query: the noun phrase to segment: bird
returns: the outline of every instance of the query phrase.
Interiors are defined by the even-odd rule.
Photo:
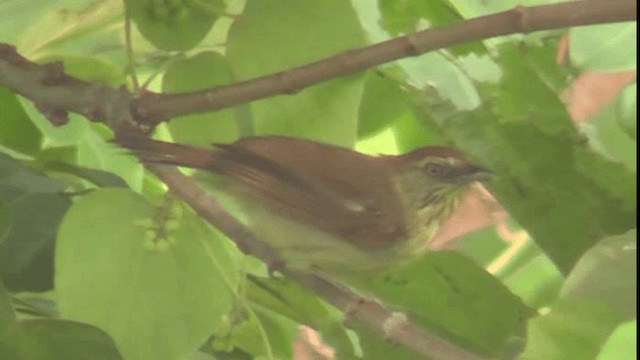
[[[302,270],[317,269],[322,271],[361,272],[387,268],[413,259],[427,252],[429,240],[435,236],[444,220],[449,217],[470,184],[490,180],[493,173],[467,159],[462,152],[450,147],[426,146],[401,155],[369,155],[347,148],[320,142],[285,136],[268,135],[242,138],[230,144],[214,144],[210,147],[199,147],[161,141],[139,136],[122,137],[116,141],[138,157],[144,163],[156,163],[198,169],[208,175],[202,179],[210,184],[213,192],[228,199],[237,206],[247,227],[260,239],[275,249],[289,268]]]

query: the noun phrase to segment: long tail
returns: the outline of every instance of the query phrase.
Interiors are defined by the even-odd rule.
[[[215,167],[216,157],[220,150],[214,147],[208,148],[203,148],[154,140],[139,136],[120,136],[115,139],[115,142],[123,146],[139,157],[142,162],[151,163],[158,163],[202,169],[211,169]]]

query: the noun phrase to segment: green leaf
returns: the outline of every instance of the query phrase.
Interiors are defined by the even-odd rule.
[[[65,72],[69,75],[89,82],[104,83],[115,87],[124,83],[125,79],[123,71],[114,64],[98,58],[94,56],[74,56],[66,54],[53,54],[42,59],[41,62],[50,62],[59,61],[63,63]]]
[[[206,51],[189,58],[177,60],[171,63],[163,76],[162,88],[164,92],[173,93],[192,91],[232,82],[230,66],[225,57],[213,51]],[[240,131],[236,111],[232,108],[212,112],[178,117],[171,120],[168,125],[173,138],[176,142],[200,145],[209,145],[214,142],[221,143],[231,142],[239,137]]]
[[[623,313],[628,321],[637,317],[637,238],[635,229],[622,235],[606,238],[584,254],[569,274],[562,289],[561,296],[567,299],[588,299],[600,301]]]
[[[609,71],[615,71],[632,69],[636,68],[637,38],[637,26],[635,22],[630,23],[612,24],[578,27],[570,29],[570,54],[572,62],[582,69]]]
[[[440,27],[464,19],[452,3],[454,1],[444,0],[433,0],[429,1],[415,0],[398,1],[390,0],[379,0],[378,5],[381,15],[381,24],[387,31],[393,35],[400,35],[404,33],[411,33],[424,27],[425,19],[431,28]],[[452,48],[454,52],[462,54],[474,51],[483,51],[481,43],[472,43],[459,45]]]
[[[155,209],[142,198],[130,191],[115,189],[98,190],[78,200],[68,212],[59,231],[56,253],[56,287],[61,313],[70,318],[100,327],[112,336],[127,359],[178,359],[195,351],[213,331],[231,307],[237,282],[237,270],[233,267],[227,249],[212,231],[189,211],[181,206]]]
[[[17,342],[22,345],[19,351],[23,359],[63,360],[67,359],[82,360],[119,360],[123,359],[111,338],[100,329],[84,324],[69,321],[46,319],[39,319],[35,320],[24,320],[19,323],[20,338]]]
[[[634,320],[621,325],[616,329],[603,346],[601,351],[598,355],[597,360],[633,360],[637,358],[637,321]]]
[[[447,117],[432,113],[447,134],[453,138],[457,146],[473,156],[476,161],[491,169],[497,175],[490,187],[507,209],[562,271],[567,273],[583,253],[603,237],[620,233],[636,227],[635,175],[621,165],[610,161],[595,153],[575,128],[557,94],[557,88],[563,76],[553,62],[553,52],[546,47],[503,47],[499,60],[503,66],[504,76],[499,86],[502,91],[499,98],[474,111],[466,113],[446,113]],[[489,98],[495,96],[495,88],[485,86],[483,96]]]
[[[54,47],[62,43],[82,37],[102,30],[122,20],[122,4],[118,1],[97,1],[89,4],[83,3],[84,7],[74,9],[60,8],[48,12],[30,26],[19,38],[16,44],[22,55],[30,59],[40,59],[49,55]]]
[[[0,108],[2,108],[2,112],[0,112],[0,122],[2,129],[0,132],[0,145],[21,153],[32,155],[40,149],[42,139],[42,135],[31,121],[14,94],[5,87],[0,86]]]
[[[550,305],[556,300],[563,283],[564,279],[562,275],[554,264],[545,255],[538,255],[518,268],[504,280],[509,289],[519,296],[529,305],[535,308],[539,308]]]
[[[15,313],[11,301],[10,297],[3,285],[0,281],[0,338],[2,339],[15,329],[17,323]],[[2,341],[0,340],[0,344]]]
[[[382,25],[391,33],[396,35],[415,31],[419,20],[422,19],[427,19],[434,27],[449,23],[457,20],[461,20],[461,16],[456,11],[447,0],[436,0],[428,2],[413,0],[400,2],[387,0],[381,0],[377,2],[382,16]]]
[[[616,106],[619,115],[617,118],[620,127],[627,133],[629,137],[637,142],[637,84],[633,83],[626,87],[619,96],[616,101]]]
[[[409,105],[406,94],[400,87],[398,83],[391,80],[377,73],[369,72],[367,78],[359,111],[358,130],[358,138],[370,136],[381,130],[400,115]]]
[[[342,322],[342,314],[333,314],[317,296],[298,284],[286,279],[252,277],[247,284],[246,293],[247,298],[265,312],[271,312],[285,317],[298,324],[305,324],[318,331],[326,342],[336,349],[340,358],[353,356],[353,348]]]
[[[44,291],[52,288],[52,258],[55,236],[62,217],[70,205],[70,198],[62,192],[70,186],[68,182],[48,177],[25,166],[6,155],[0,153],[0,217],[2,221],[0,232],[0,273],[7,286],[14,290]]]
[[[48,177],[41,173],[33,170],[25,166],[16,160],[7,155],[0,153],[0,199],[9,202],[20,200],[21,197],[32,194],[38,194],[42,193],[53,194],[61,193],[69,186],[68,182]]]
[[[354,330],[357,332],[361,349],[363,354],[363,358],[373,360],[395,359],[410,360],[420,360],[425,358],[403,346],[398,346],[387,341],[381,340],[380,335],[373,332],[370,328],[363,326],[354,326]]]
[[[427,254],[418,261],[398,267],[384,273],[368,276],[349,276],[347,280],[357,288],[373,294],[377,298],[407,314],[411,320],[467,348],[486,354],[500,354],[513,336],[523,336],[525,321],[531,311],[500,282],[470,260],[452,252],[433,252]]]
[[[191,0],[187,1],[177,0],[127,0],[126,3],[130,10],[132,18],[136,23],[141,33],[159,49],[170,51],[183,51],[191,49],[200,43],[210,31],[214,23],[224,11],[224,2],[220,0]]]
[[[78,360],[91,359],[118,360],[122,359],[110,337],[99,329],[91,326],[70,321],[47,319],[34,319],[17,321],[9,296],[0,282],[0,353],[4,359],[23,360],[60,360],[71,359]]]
[[[0,267],[3,281],[13,290],[45,291],[53,288],[53,251],[56,233],[63,216],[71,204],[70,198],[61,194],[31,193],[10,204],[12,213],[12,222],[5,239],[0,248]]]
[[[284,0],[249,1],[244,11],[231,27],[227,44],[227,56],[238,81],[286,69],[320,59],[365,44],[359,21],[349,2],[338,0],[315,1],[311,0],[288,1]],[[333,80],[305,89],[294,95],[279,96],[254,102],[251,106],[256,134],[273,134],[292,135],[316,139],[351,147],[356,141],[357,119],[365,77],[362,73]]]
[[[87,168],[85,167],[77,166],[67,163],[59,161],[53,161],[43,164],[42,163],[43,168],[49,171],[55,171],[74,175],[91,182],[97,186],[102,187],[127,187],[126,181],[114,174],[105,171]]]
[[[577,359],[592,359],[598,354],[602,345],[620,322],[621,318],[617,312],[601,303],[592,301],[562,301],[555,305],[550,312],[530,321],[529,326],[527,347],[519,359],[524,360],[554,360]]]
[[[619,95],[615,102],[601,110],[592,118],[586,123],[582,124],[582,130],[588,138],[591,145],[594,149],[604,157],[620,163],[635,173],[637,168],[637,162],[635,130],[636,116],[635,110],[635,99],[629,99],[629,94],[624,95],[624,93]],[[631,95],[635,96],[635,86]],[[632,105],[634,108],[630,109]]]
[[[398,66],[403,70],[406,75],[406,82],[411,86],[418,90],[435,90],[441,97],[449,100],[460,110],[470,110],[475,108],[480,105],[480,100],[478,92],[469,75],[463,71],[458,64],[454,62],[451,58],[442,53],[437,52],[433,52],[416,57],[403,59],[398,62]]]
[[[31,102],[24,100],[22,104],[34,123],[55,147],[73,146],[77,148],[77,153],[71,160],[68,153],[56,154],[62,156],[56,159],[54,154],[48,159],[66,161],[75,161],[78,166],[107,171],[115,174],[126,181],[132,189],[140,189],[144,173],[137,159],[110,142],[106,140],[112,136],[109,130],[101,124],[91,123],[84,117],[71,113],[69,117],[70,122],[62,126],[54,126],[44,117],[39,112]]]

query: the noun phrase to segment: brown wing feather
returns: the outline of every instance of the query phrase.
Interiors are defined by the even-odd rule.
[[[309,223],[327,232],[350,240],[356,245],[366,247],[382,247],[391,245],[401,238],[406,236],[403,219],[403,207],[396,193],[388,190],[394,187],[389,176],[389,172],[384,163],[372,160],[370,156],[336,146],[281,136],[264,136],[243,139],[229,146],[256,155],[268,162],[278,166],[267,166],[263,168],[268,176],[263,177],[260,184],[255,184],[257,194],[270,204],[283,204],[278,210],[292,218]],[[279,167],[289,171],[294,168],[300,184],[284,181],[286,177],[278,176]],[[287,200],[278,197],[282,193],[287,193]],[[242,182],[242,177],[235,177]],[[241,162],[239,166],[246,165]]]
[[[146,139],[117,141],[122,145],[129,148],[144,161],[171,164],[209,170],[223,174],[234,180],[231,185],[237,191],[250,194],[275,211],[289,218],[310,224],[315,227],[350,241],[355,245],[368,248],[390,246],[406,235],[403,219],[403,207],[397,195],[388,189],[393,187],[388,170],[382,162],[372,161],[370,156],[336,146],[281,136],[262,136],[242,139],[232,144],[220,144],[211,149],[206,149]]]

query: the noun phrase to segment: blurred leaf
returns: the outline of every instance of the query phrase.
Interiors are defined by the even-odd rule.
[[[19,162],[7,155],[0,153],[0,199],[9,202],[18,200],[22,197],[34,193],[45,193],[56,194],[65,190],[70,185],[66,181],[50,178],[25,166]]]
[[[637,321],[635,320],[619,326],[613,333],[608,340],[603,346],[600,353],[598,355],[597,360],[635,360],[637,357]]]
[[[562,275],[551,261],[546,256],[538,255],[521,266],[517,269],[504,280],[509,289],[519,296],[530,306],[537,308],[551,305],[557,298],[564,279]]]
[[[45,318],[59,318],[59,314],[56,302],[51,298],[47,297],[47,293],[38,293],[36,294],[24,292],[13,295],[13,301],[16,313],[20,319]]]
[[[201,351],[199,351],[192,354],[185,360],[216,360],[217,358],[212,355],[205,353]]]
[[[118,360],[123,359],[117,349],[112,339],[100,329],[84,324],[61,320],[39,319],[37,320],[24,320],[19,323],[20,338],[16,342],[21,345],[19,352],[23,359],[36,359],[59,360],[71,359],[78,360]]]
[[[76,147],[77,153],[70,159],[69,152],[48,154],[47,159],[65,161],[74,161],[79,166],[111,172],[125,180],[130,187],[138,190],[142,188],[143,170],[137,159],[107,140],[113,135],[103,124],[90,123],[84,117],[71,113],[69,117],[70,121],[63,126],[53,126],[35,107],[31,102],[25,100],[22,103],[34,123],[48,139],[51,147]],[[60,154],[60,158],[54,157]]]
[[[348,282],[366,293],[371,293],[377,298],[407,314],[411,320],[465,347],[484,353],[496,355],[501,353],[511,337],[524,335],[526,320],[532,312],[500,282],[470,260],[455,253],[443,251],[428,253],[422,259],[393,269],[384,273],[368,276],[348,276]]]
[[[155,209],[142,198],[129,191],[117,189],[98,190],[76,201],[65,217],[59,232],[56,253],[56,287],[61,313],[69,318],[99,326],[112,336],[127,359],[176,359],[193,352],[204,342],[231,307],[237,282],[237,271],[230,262],[228,251],[210,229],[193,216],[191,212],[175,203],[174,210],[165,208]],[[124,318],[113,314],[127,314]]]
[[[621,318],[617,312],[598,302],[588,301],[562,301],[554,306],[549,313],[531,320],[529,324],[528,339],[525,351],[519,359],[524,360],[555,360],[578,359],[591,359],[596,357],[602,345],[620,322]]]
[[[4,241],[0,247],[0,266],[2,278],[6,285],[13,290],[45,291],[53,288],[53,252],[55,241],[55,235],[61,220],[71,203],[70,199],[66,196],[61,194],[32,193],[25,196],[16,201],[11,203],[12,219],[11,226]]]
[[[327,310],[316,296],[302,288],[297,284],[285,279],[269,278],[259,278],[251,276],[247,284],[247,299],[257,304],[274,312],[279,313],[299,323],[305,323],[313,325],[320,323],[325,320],[328,315]],[[296,306],[299,304],[304,304],[304,306]]]
[[[105,171],[92,169],[73,165],[68,163],[57,161],[56,161],[43,164],[45,169],[51,171],[56,171],[74,175],[91,182],[97,186],[102,187],[127,187],[126,182],[116,175]]]
[[[431,28],[439,27],[450,24],[454,22],[464,20],[462,16],[453,5],[452,1],[444,0],[433,0],[429,1],[415,0],[398,1],[390,0],[378,0],[378,6],[380,11],[382,26],[391,34],[395,36],[413,32],[420,29],[425,26],[420,22],[426,20]],[[462,54],[473,52],[483,51],[482,43],[476,42],[456,46],[451,48],[455,53]]]
[[[461,17],[455,10],[447,0],[437,0],[428,2],[413,0],[399,2],[387,0],[379,0],[378,5],[382,18],[382,24],[385,29],[394,35],[411,32],[415,31],[418,23],[420,19],[425,19],[429,21],[433,27],[449,23],[457,20],[461,20]]]
[[[15,313],[9,297],[0,281],[0,353],[3,359],[22,360],[64,360],[68,359],[81,360],[97,359],[102,360],[122,360],[113,342],[104,332],[91,326],[70,321],[46,319],[37,319],[16,321]]]
[[[111,63],[93,56],[78,56],[53,54],[42,59],[41,63],[58,61],[62,62],[64,66],[64,71],[69,75],[89,82],[104,83],[115,87],[125,83],[124,71]]]
[[[0,122],[2,130],[0,133],[0,145],[21,153],[32,155],[39,150],[42,140],[42,135],[34,125],[12,92],[5,87],[0,86],[0,108],[3,110],[0,113]]]
[[[584,254],[569,274],[562,289],[561,296],[567,299],[587,299],[600,301],[619,311],[629,320],[634,319],[637,314],[637,250],[636,231],[632,230],[623,235],[610,237],[603,240]]]
[[[316,295],[303,288],[298,284],[285,279],[252,277],[247,284],[247,299],[266,311],[274,312],[300,324],[306,324],[319,332],[326,343],[337,349],[339,358],[353,356],[353,348],[342,322],[342,317],[333,315],[326,306]]]
[[[54,126],[46,117],[45,118],[29,99],[20,98],[20,101],[25,111],[34,124],[47,139],[49,143],[59,146],[68,146],[75,145],[84,138],[91,129],[91,125],[87,122],[85,118],[74,113],[69,113],[69,122],[63,126]]]
[[[424,145],[446,145],[446,140],[439,128],[433,125],[433,121],[429,114],[415,111],[408,111],[403,114],[397,119],[392,128],[396,136],[398,147],[400,152],[407,152]]]
[[[7,286],[14,290],[44,291],[52,288],[53,254],[55,235],[62,217],[71,203],[69,198],[61,192],[69,186],[68,182],[50,178],[26,167],[12,158],[0,153],[0,216],[3,220],[2,229],[0,233],[0,273]]]
[[[637,84],[633,83],[626,87],[617,99],[616,107],[619,115],[616,119],[618,120],[620,126],[632,140],[637,141]]]
[[[338,0],[327,0],[323,1],[303,0],[296,1],[272,0],[272,1],[249,1],[243,13],[235,22],[230,30],[227,45],[227,55],[237,80],[243,80],[311,62],[365,44],[358,18],[349,2]],[[251,107],[256,134],[280,134],[311,138],[345,146],[353,146],[356,140],[357,120],[365,76],[360,74],[336,79],[302,90],[294,96],[279,96],[252,102]]]
[[[363,358],[373,360],[395,359],[410,360],[421,360],[425,358],[403,346],[398,346],[388,341],[381,341],[379,334],[373,332],[370,328],[363,326],[354,326],[354,330],[357,332],[361,349],[363,354]]]
[[[480,105],[480,100],[478,92],[469,75],[463,71],[458,64],[444,54],[437,52],[431,52],[418,57],[401,59],[397,64],[405,74],[406,82],[417,90],[420,91],[436,92],[439,96],[450,101],[456,106],[458,110],[470,110],[475,108]]]
[[[239,351],[244,354],[252,354],[256,359],[262,355],[268,358],[292,358],[291,345],[295,339],[297,324],[286,318],[259,307],[250,307],[250,313],[241,313],[239,308],[233,312],[234,316],[230,316],[230,322],[222,332],[219,328],[216,332],[217,335],[212,347],[218,352],[229,353],[233,351]]]
[[[4,1],[0,2],[0,39],[5,42],[10,43],[15,43],[16,38],[30,25],[38,19],[45,13],[49,12],[52,8],[71,7],[86,3],[84,0],[68,0],[46,1],[20,0],[13,0],[11,1]],[[20,13],[20,17],[15,15]]]
[[[114,0],[93,1],[80,9],[73,9],[62,8],[50,11],[33,23],[19,38],[17,44],[18,49],[22,55],[30,59],[35,60],[47,55],[48,48],[59,43],[85,36],[114,24],[122,20],[122,2]]]
[[[497,99],[472,112],[455,114],[451,112],[431,113],[449,136],[453,137],[457,146],[498,175],[490,186],[501,202],[563,272],[567,272],[584,252],[604,236],[617,234],[636,227],[635,175],[620,165],[609,161],[594,152],[576,130],[557,94],[557,89],[563,76],[553,61],[552,52],[545,48],[509,46],[503,47],[499,59],[505,75],[499,86],[502,91]],[[484,97],[490,97],[497,89],[490,86],[483,86]]]
[[[636,46],[637,26],[635,22],[577,27],[570,29],[570,55],[572,62],[582,69],[609,71],[618,71],[636,68],[637,61],[636,56],[637,50]]]
[[[230,67],[225,57],[215,52],[209,51],[200,53],[189,58],[173,61],[167,69],[163,78],[162,88],[164,92],[173,93],[193,91],[233,82]],[[178,117],[171,120],[168,124],[173,138],[176,142],[205,146],[215,143],[228,143],[238,138],[240,134],[238,122],[234,108],[212,112]]]
[[[210,31],[214,23],[223,13],[225,9],[224,2],[220,0],[192,1],[168,0],[128,0],[124,2],[129,6],[132,18],[136,23],[141,33],[159,49],[170,51],[183,51],[191,49],[200,43]]]
[[[16,318],[9,294],[4,287],[2,282],[0,282],[0,339],[4,339],[4,336],[11,332],[15,329],[17,323]],[[3,342],[0,340],[0,344]]]
[[[358,138],[370,136],[383,129],[390,122],[398,117],[409,105],[406,94],[400,87],[398,83],[391,80],[374,72],[369,72],[364,87],[364,91],[359,111],[358,130]]]

